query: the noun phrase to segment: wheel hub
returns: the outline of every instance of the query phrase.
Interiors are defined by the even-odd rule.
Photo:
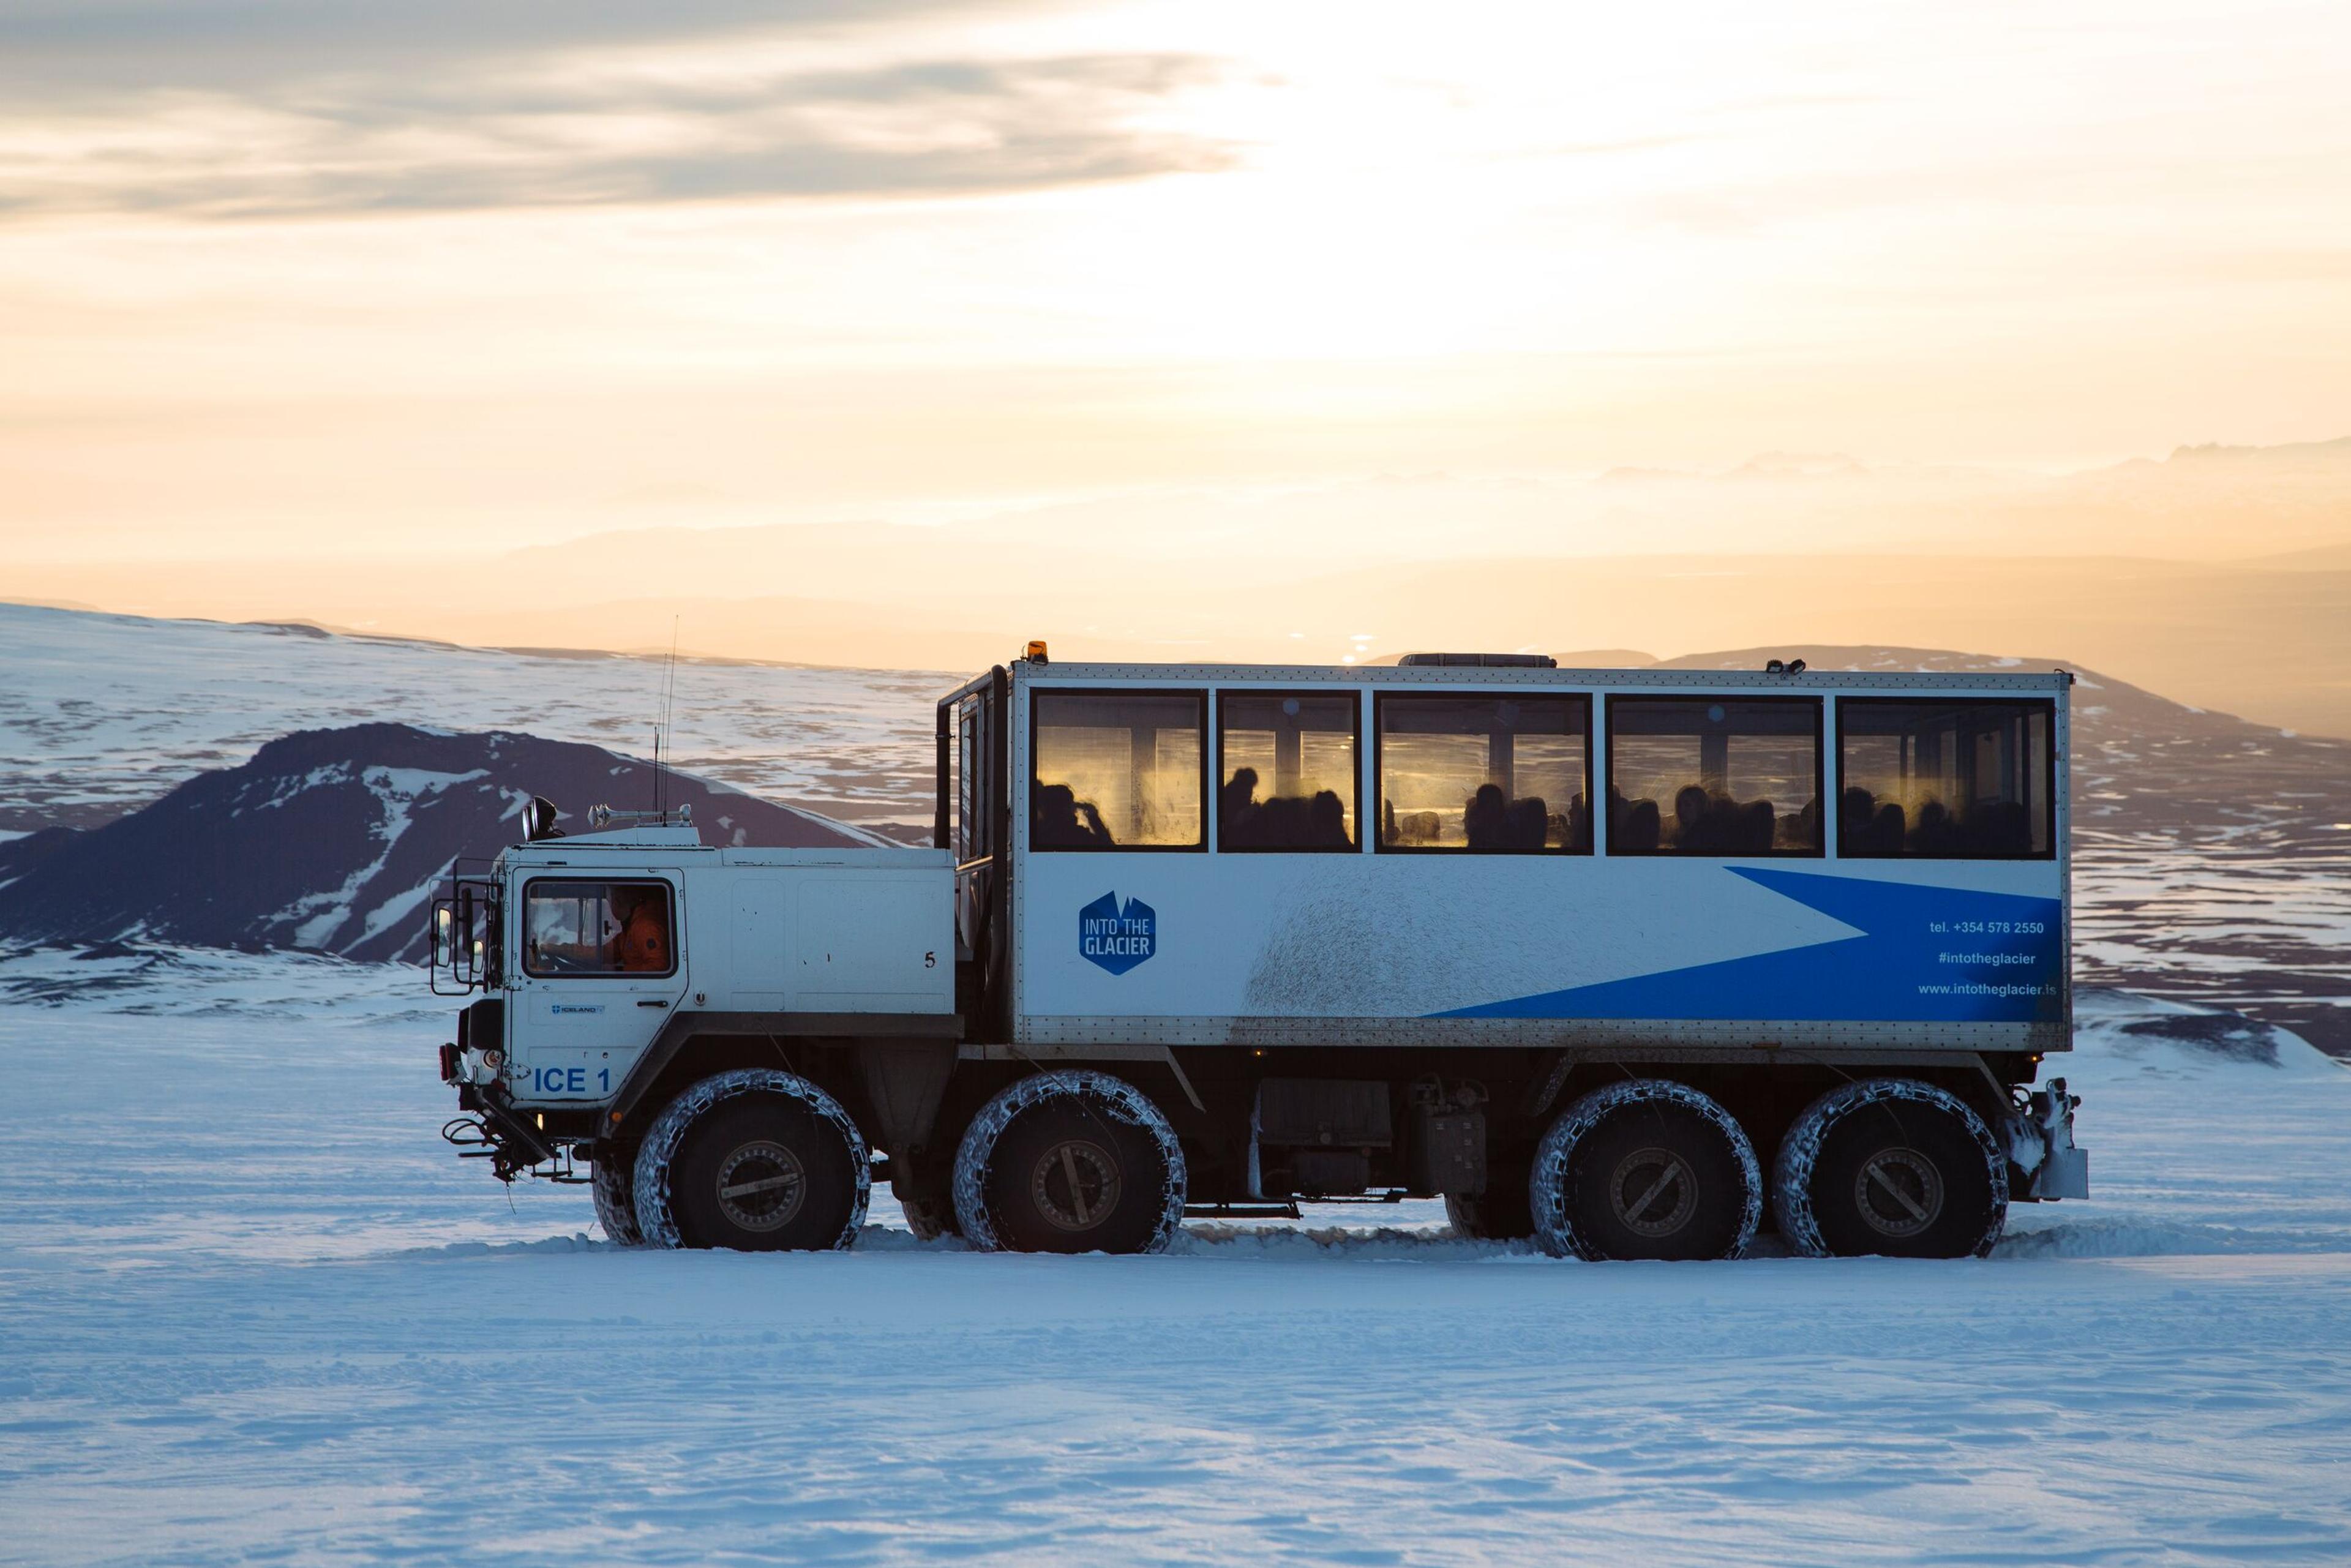
[[[798,1214],[805,1198],[807,1187],[803,1165],[795,1152],[771,1140],[758,1140],[739,1146],[722,1162],[716,1180],[719,1207],[731,1223],[751,1232],[763,1233],[781,1228]]]
[[[1102,1223],[1116,1207],[1123,1186],[1117,1160],[1106,1150],[1091,1141],[1072,1138],[1053,1143],[1042,1153],[1034,1166],[1029,1186],[1031,1199],[1040,1216],[1050,1225],[1067,1233],[1092,1229]]]
[[[1855,1206],[1865,1223],[1880,1235],[1896,1239],[1914,1237],[1928,1228],[1940,1215],[1944,1199],[1943,1183],[1935,1164],[1923,1154],[1910,1148],[1890,1148],[1873,1154],[1855,1176]]]
[[[1697,1207],[1698,1191],[1694,1170],[1681,1155],[1663,1147],[1636,1149],[1619,1161],[1609,1181],[1608,1195],[1616,1219],[1636,1234],[1652,1239],[1671,1236],[1687,1224]]]

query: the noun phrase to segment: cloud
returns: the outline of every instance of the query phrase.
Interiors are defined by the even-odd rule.
[[[1220,61],[1176,54],[1100,54],[1022,57],[890,57],[913,30],[879,25],[923,7],[799,5],[787,15],[799,27],[777,31],[773,15],[687,0],[667,6],[445,5],[298,6],[246,0],[241,4],[16,10],[0,24],[0,215],[130,211],[225,219],[744,198],[977,193],[1224,168],[1234,156],[1222,143],[1165,127],[1169,101],[1223,75]],[[872,57],[872,63],[811,68],[810,58]]]
[[[0,84],[16,102],[27,93],[48,99],[105,90],[264,92],[308,78],[479,67],[585,50],[653,46],[735,36],[868,31],[936,14],[983,15],[1012,8],[962,0],[796,0],[761,5],[738,0],[6,0],[0,4]]]

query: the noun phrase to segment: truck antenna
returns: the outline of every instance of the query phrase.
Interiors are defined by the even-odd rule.
[[[674,706],[674,675],[677,652],[679,618],[674,615],[672,646],[669,653],[657,727],[654,759],[654,812],[660,818],[666,810],[661,757],[664,740],[671,724]]]

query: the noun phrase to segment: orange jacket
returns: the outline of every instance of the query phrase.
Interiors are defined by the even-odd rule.
[[[641,906],[630,918],[617,942],[620,968],[627,972],[663,972],[671,967],[671,948],[665,924],[654,910]]]

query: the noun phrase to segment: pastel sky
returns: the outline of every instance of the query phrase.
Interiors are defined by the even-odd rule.
[[[2275,444],[2351,434],[2351,16],[2342,4],[1714,5],[852,3],[761,6],[709,0],[11,0],[0,24],[0,554],[26,561],[472,550],[571,538],[653,497],[731,520],[938,519],[1016,503],[1177,485],[1268,486],[1426,471],[1499,476],[1735,462],[1759,451],[1851,452],[1873,462],[2079,465],[2203,441]]]

